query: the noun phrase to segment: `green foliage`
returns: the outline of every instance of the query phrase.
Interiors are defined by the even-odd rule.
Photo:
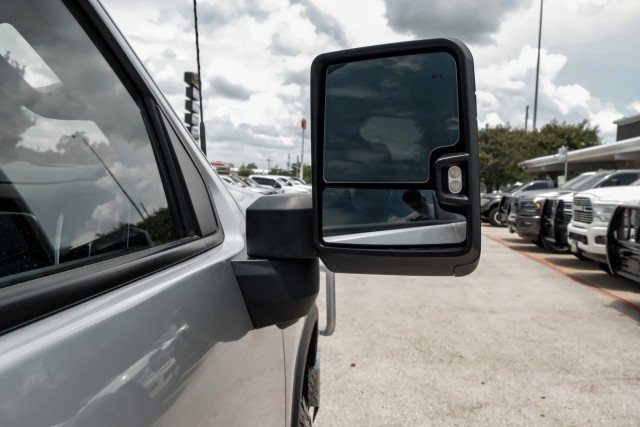
[[[277,167],[273,167],[269,172],[270,175],[291,176],[291,172]]]
[[[312,182],[312,166],[310,165],[306,165],[305,163],[303,171],[303,179],[306,183],[311,184]]]
[[[164,207],[157,210],[150,215],[149,215],[142,221],[136,224],[137,227],[148,231],[153,241],[157,244],[168,242],[175,239],[173,223],[171,217],[170,211]]]
[[[36,123],[35,119],[26,113],[21,107],[20,103],[16,101],[12,95],[17,89],[12,87],[5,88],[2,96],[8,97],[3,100],[3,107],[0,113],[0,128],[2,131],[2,137],[0,143],[0,159],[5,161],[20,160],[20,151],[26,151],[17,145],[23,140],[24,133]],[[22,65],[11,58],[11,52],[7,50],[4,54],[0,55],[19,75],[24,76],[26,70],[26,66]],[[34,151],[27,148],[29,153]]]
[[[539,131],[525,133],[523,129],[514,129],[508,126],[485,127],[479,131],[481,178],[489,191],[497,190],[510,183],[517,181],[525,181],[541,177],[522,170],[518,164],[523,161],[542,156],[556,154],[561,146],[567,146],[571,150],[579,149],[600,144],[597,126],[591,127],[586,120],[576,124],[560,123],[554,120],[542,127]]]
[[[247,177],[253,174],[255,168],[251,168],[242,164],[238,170],[238,175],[240,176]]]

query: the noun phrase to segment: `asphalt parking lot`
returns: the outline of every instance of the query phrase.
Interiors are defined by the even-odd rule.
[[[621,277],[615,277],[606,273],[594,262],[582,261],[570,254],[551,254],[514,234],[509,233],[506,228],[483,225],[483,236],[490,238],[508,247],[517,251],[535,261],[564,275],[609,297],[627,305],[632,309],[640,311],[640,283]]]
[[[322,376],[322,405],[315,424],[320,426],[532,425],[574,426],[593,425],[640,425],[640,313],[637,306],[639,285],[625,279],[610,277],[596,266],[579,261],[570,255],[552,256],[502,229],[483,227],[483,255],[477,271],[464,278],[434,278],[337,275],[337,329],[332,337],[321,338]],[[324,310],[322,295],[318,306]]]

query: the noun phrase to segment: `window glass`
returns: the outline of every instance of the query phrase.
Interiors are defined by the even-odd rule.
[[[534,183],[527,189],[529,190],[533,190],[544,189],[549,188],[549,184],[545,182],[537,182],[539,183]]]
[[[0,245],[0,279],[42,268],[53,270],[68,263],[92,261],[151,247],[180,237],[170,213],[157,163],[140,109],[125,87],[88,37],[60,2],[30,0],[0,4],[0,14],[6,23],[0,33],[0,60],[0,230],[5,238]]]
[[[638,173],[621,173],[613,176],[609,179],[602,185],[603,187],[621,185],[628,185],[632,183],[638,179]]]
[[[601,172],[593,175],[591,177],[575,186],[571,189],[575,191],[583,191],[592,188],[597,185],[599,181],[603,179],[610,172]]]

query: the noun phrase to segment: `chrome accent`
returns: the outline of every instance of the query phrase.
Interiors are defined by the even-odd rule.
[[[335,282],[335,273],[329,271],[321,262],[320,266],[321,270],[325,272],[326,276],[326,293],[325,297],[326,303],[326,326],[318,331],[321,336],[330,336],[334,333],[336,325],[336,305]]]
[[[593,211],[591,199],[586,197],[574,197],[573,202],[573,206],[572,210],[573,214],[573,221],[581,223],[590,224],[593,222]]]
[[[572,202],[564,202],[563,213],[563,224],[568,224],[571,222],[572,218]]]

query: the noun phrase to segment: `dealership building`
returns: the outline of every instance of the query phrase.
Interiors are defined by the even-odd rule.
[[[640,115],[625,117],[614,122],[617,126],[616,141],[611,143],[581,149],[567,152],[568,169],[571,172],[579,172],[603,169],[640,169]],[[525,170],[535,172],[564,173],[565,163],[564,155],[554,154],[524,161],[519,164]]]

